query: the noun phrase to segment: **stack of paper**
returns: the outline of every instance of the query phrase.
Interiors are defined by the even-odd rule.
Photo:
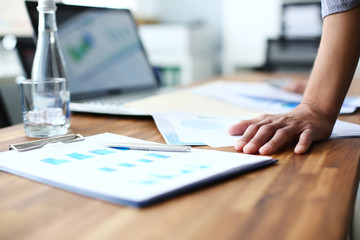
[[[202,85],[197,87],[191,88],[187,90],[194,94],[211,98],[226,102],[247,109],[261,113],[275,114],[288,112],[297,106],[302,101],[302,94],[290,92],[277,87],[275,87],[265,82],[253,83],[222,81],[217,81],[212,83]],[[357,107],[360,107],[360,97],[349,97],[345,100],[340,113],[345,114],[353,113]]]

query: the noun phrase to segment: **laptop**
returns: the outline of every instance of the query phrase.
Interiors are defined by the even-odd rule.
[[[56,14],[59,40],[67,68],[71,95],[70,110],[76,112],[81,112],[122,115],[137,115],[141,116],[150,114],[138,110],[125,107],[126,103],[169,91],[169,88],[160,87],[160,80],[149,62],[137,30],[136,24],[130,10],[122,9],[91,7],[80,6],[57,3],[57,10]],[[38,20],[37,2],[25,1],[27,10],[35,33],[37,34]],[[29,61],[21,60],[24,65],[25,73],[30,74]],[[29,59],[29,53],[25,56]],[[18,51],[22,49],[20,45]]]

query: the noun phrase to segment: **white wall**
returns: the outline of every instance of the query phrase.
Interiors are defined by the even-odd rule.
[[[32,36],[32,30],[27,14],[25,7],[24,0],[0,0],[0,37],[9,34],[13,34],[19,36]]]
[[[121,0],[104,0],[100,1],[96,0],[62,0],[69,2],[80,2],[89,4],[114,5],[118,6],[122,5],[126,5],[141,13],[146,17],[153,18],[157,18],[161,21],[168,22],[200,22],[204,23],[208,26],[209,34],[208,40],[212,46],[216,64],[214,71],[216,73],[224,72],[229,73],[233,72],[235,68],[244,68],[261,66],[265,59],[266,39],[270,37],[278,37],[280,30],[280,11],[282,2],[296,1],[298,2],[302,0]],[[4,30],[5,22],[8,21],[9,16],[16,16],[14,22],[18,21],[24,26],[27,17],[22,6],[24,0],[0,0],[0,32]],[[27,35],[31,35],[31,29],[27,27],[25,31],[13,26],[6,30],[10,30],[23,32]]]
[[[223,69],[225,73],[232,73],[238,68],[260,67],[265,61],[266,43],[267,38],[276,37],[280,34],[281,24],[281,10],[282,0],[223,0],[222,11],[223,11],[222,32],[223,42],[224,46],[223,51]]]
[[[281,24],[280,21],[282,0],[183,0],[151,0],[156,6],[159,20],[167,22],[183,22],[200,21],[206,23],[209,28],[210,33],[209,40],[213,46],[216,65],[215,73],[230,73],[234,72],[236,68],[249,68],[261,66],[265,60],[266,43],[267,38],[279,36]],[[144,1],[150,0],[138,0],[140,4]]]
[[[166,22],[184,22],[188,23],[195,22],[200,22],[206,24],[208,29],[209,34],[209,38],[208,40],[212,46],[214,53],[214,62],[216,62],[214,73],[220,73],[222,44],[221,31],[222,23],[221,25],[222,13],[221,9],[222,5],[222,0],[157,0],[158,14],[159,20]],[[147,1],[149,0],[142,0]]]

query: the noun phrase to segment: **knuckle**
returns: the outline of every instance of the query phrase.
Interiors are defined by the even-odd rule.
[[[266,144],[269,148],[274,149],[278,144],[275,140],[271,139],[272,140],[269,140]]]
[[[277,134],[283,138],[289,139],[288,138],[290,137],[290,134],[289,130],[285,129],[286,128],[282,128],[277,130]]]
[[[255,138],[251,139],[248,144],[253,146],[253,147],[257,148],[257,149],[261,147],[262,144],[261,143],[259,139]]]
[[[265,125],[261,126],[259,130],[261,130],[263,132],[268,133],[273,132],[275,131],[275,127],[273,125],[267,124],[269,125]]]
[[[246,144],[251,140],[251,137],[249,137],[245,134],[243,135],[242,136],[239,140],[240,141]]]
[[[313,133],[314,133],[314,129],[313,125],[309,123],[305,123],[303,127],[298,131],[300,131],[299,134],[304,135],[302,136],[309,138],[307,137],[312,137]]]
[[[314,138],[313,137],[313,132],[310,130],[306,130],[308,131],[304,131],[302,134],[303,138],[307,140]]]
[[[291,121],[291,118],[287,116],[283,115],[280,115],[278,119],[277,120],[278,122],[283,123],[287,123]]]
[[[252,131],[256,131],[259,130],[260,126],[261,128],[261,124],[257,123],[254,123],[252,124],[247,128]]]
[[[264,120],[265,119],[271,118],[273,116],[269,114],[264,114],[260,116],[260,119]]]
[[[273,139],[269,140],[266,144],[268,149],[272,149],[270,150],[275,151],[283,146],[284,144],[283,142],[277,141]]]
[[[246,130],[244,134],[243,134],[239,140],[243,141],[244,142],[248,142],[253,138],[254,134],[250,132],[247,130]]]
[[[313,131],[314,128],[312,124],[310,123],[305,123],[304,125],[304,129],[308,130],[305,132],[309,132],[309,133]]]

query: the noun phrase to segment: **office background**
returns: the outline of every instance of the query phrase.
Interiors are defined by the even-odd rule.
[[[139,32],[149,56],[150,61],[161,74],[164,85],[188,84],[224,74],[233,74],[238,71],[251,70],[282,71],[309,71],[315,56],[321,32],[322,22],[320,12],[320,1],[288,0],[198,0],[104,0],[100,2],[93,0],[63,0],[64,3],[100,6],[123,7],[131,9],[139,22]],[[2,41],[0,48],[0,88],[5,110],[8,114],[8,124],[13,124],[21,122],[21,111],[18,89],[14,82],[15,78],[23,73],[14,48],[15,44],[12,36],[32,38],[32,29],[22,0],[0,0],[0,37]]]
[[[100,5],[131,8],[139,22],[139,30],[151,62],[162,71],[165,85],[186,84],[210,78],[217,75],[228,74],[233,74],[239,71],[265,70],[270,71],[310,71],[311,62],[315,55],[321,31],[321,21],[319,5],[320,1],[292,0],[184,0],[102,0]],[[32,37],[32,30],[22,0],[0,0],[0,64],[0,113],[2,118],[6,114],[7,118],[0,127],[22,122],[19,92],[15,79],[23,73],[14,48],[14,37]],[[70,0],[62,2],[90,5],[98,5],[100,1],[96,0]]]

